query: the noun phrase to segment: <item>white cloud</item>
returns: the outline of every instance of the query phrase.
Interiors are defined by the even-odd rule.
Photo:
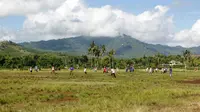
[[[8,29],[1,27],[0,28],[0,41],[4,41],[15,40],[15,35],[14,31],[12,31]]]
[[[45,11],[49,10],[54,9],[61,5],[65,0],[0,0],[0,18],[1,16],[16,15],[25,15],[33,13],[37,13],[41,11]]]
[[[180,45],[186,47],[199,46],[200,44],[199,45],[200,41],[200,20],[199,20],[191,27],[193,28],[189,29],[183,30],[175,34],[175,36],[172,42],[171,41],[172,45]]]
[[[133,14],[124,12],[122,10],[116,9],[109,5],[98,8],[87,7],[82,0],[66,0],[62,4],[53,10],[51,7],[49,10],[26,14],[27,18],[23,25],[23,31],[17,33],[17,41],[32,41],[54,39],[80,35],[99,36],[108,36],[112,37],[116,36],[120,34],[126,34],[131,36],[139,40],[150,43],[166,43],[174,38],[170,35],[174,35],[174,30],[173,17],[165,15],[169,9],[169,8],[165,6],[156,6],[153,10],[144,12],[138,15]]]
[[[123,10],[116,9],[109,5],[104,6],[97,8],[90,7],[86,6],[82,0],[11,0],[0,0],[0,5],[3,4],[8,7],[0,7],[0,16],[20,14],[24,15],[28,18],[24,22],[22,31],[14,32],[4,30],[0,30],[0,40],[12,40],[17,42],[56,39],[67,37],[82,35],[91,36],[107,36],[114,37],[120,34],[124,34],[129,35],[141,41],[149,43],[155,43],[173,45],[181,45],[186,47],[195,46],[199,45],[200,41],[200,19],[193,25],[191,29],[183,30],[177,33],[173,32],[175,27],[173,21],[173,17],[167,14],[169,7],[157,5],[154,9],[144,12],[140,14],[136,15],[122,11]],[[11,34],[11,36],[8,35]]]

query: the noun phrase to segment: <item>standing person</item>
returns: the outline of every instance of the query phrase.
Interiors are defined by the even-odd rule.
[[[156,67],[155,72],[158,72],[158,68],[157,69]]]
[[[29,69],[31,74],[32,74],[32,67],[29,68],[31,69]]]
[[[172,77],[172,67],[170,65],[170,70],[169,68],[170,73],[170,77]]]
[[[73,74],[74,67],[72,65],[70,68],[70,75],[74,75]]]
[[[84,71],[84,73],[87,74],[87,70],[85,66]]]
[[[111,71],[111,76],[114,76],[116,79],[115,69],[112,68]]]
[[[107,69],[104,65],[103,72],[103,73],[107,73]]]
[[[153,72],[153,71],[152,67],[150,67],[149,72],[151,75]]]
[[[55,74],[55,68],[56,67],[52,66],[52,72],[51,73]]]
[[[149,70],[149,69],[148,67],[146,70],[147,74]]]
[[[35,66],[35,71],[38,72],[38,68],[39,67]]]
[[[97,72],[97,67],[95,67],[94,70],[94,72]]]

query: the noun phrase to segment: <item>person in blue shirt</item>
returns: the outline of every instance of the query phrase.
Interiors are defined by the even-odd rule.
[[[70,75],[74,75],[73,74],[74,67],[72,65],[70,68]]]

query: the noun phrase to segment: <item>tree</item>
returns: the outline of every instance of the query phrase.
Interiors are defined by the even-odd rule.
[[[110,61],[111,67],[115,67],[113,65],[113,61],[115,53],[114,49],[110,50],[108,53],[109,58],[110,56]]]
[[[183,55],[186,68],[187,66],[190,62],[191,58],[191,52],[189,50],[185,50],[183,53]]]
[[[100,54],[101,58],[101,65],[102,63],[102,58],[104,57],[106,50],[106,49],[105,45],[102,45],[101,48],[100,52],[101,50]]]

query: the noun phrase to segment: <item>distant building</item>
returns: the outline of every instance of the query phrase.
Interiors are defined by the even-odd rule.
[[[184,64],[178,61],[173,60],[169,62],[170,67],[171,66],[178,65],[182,65]]]

